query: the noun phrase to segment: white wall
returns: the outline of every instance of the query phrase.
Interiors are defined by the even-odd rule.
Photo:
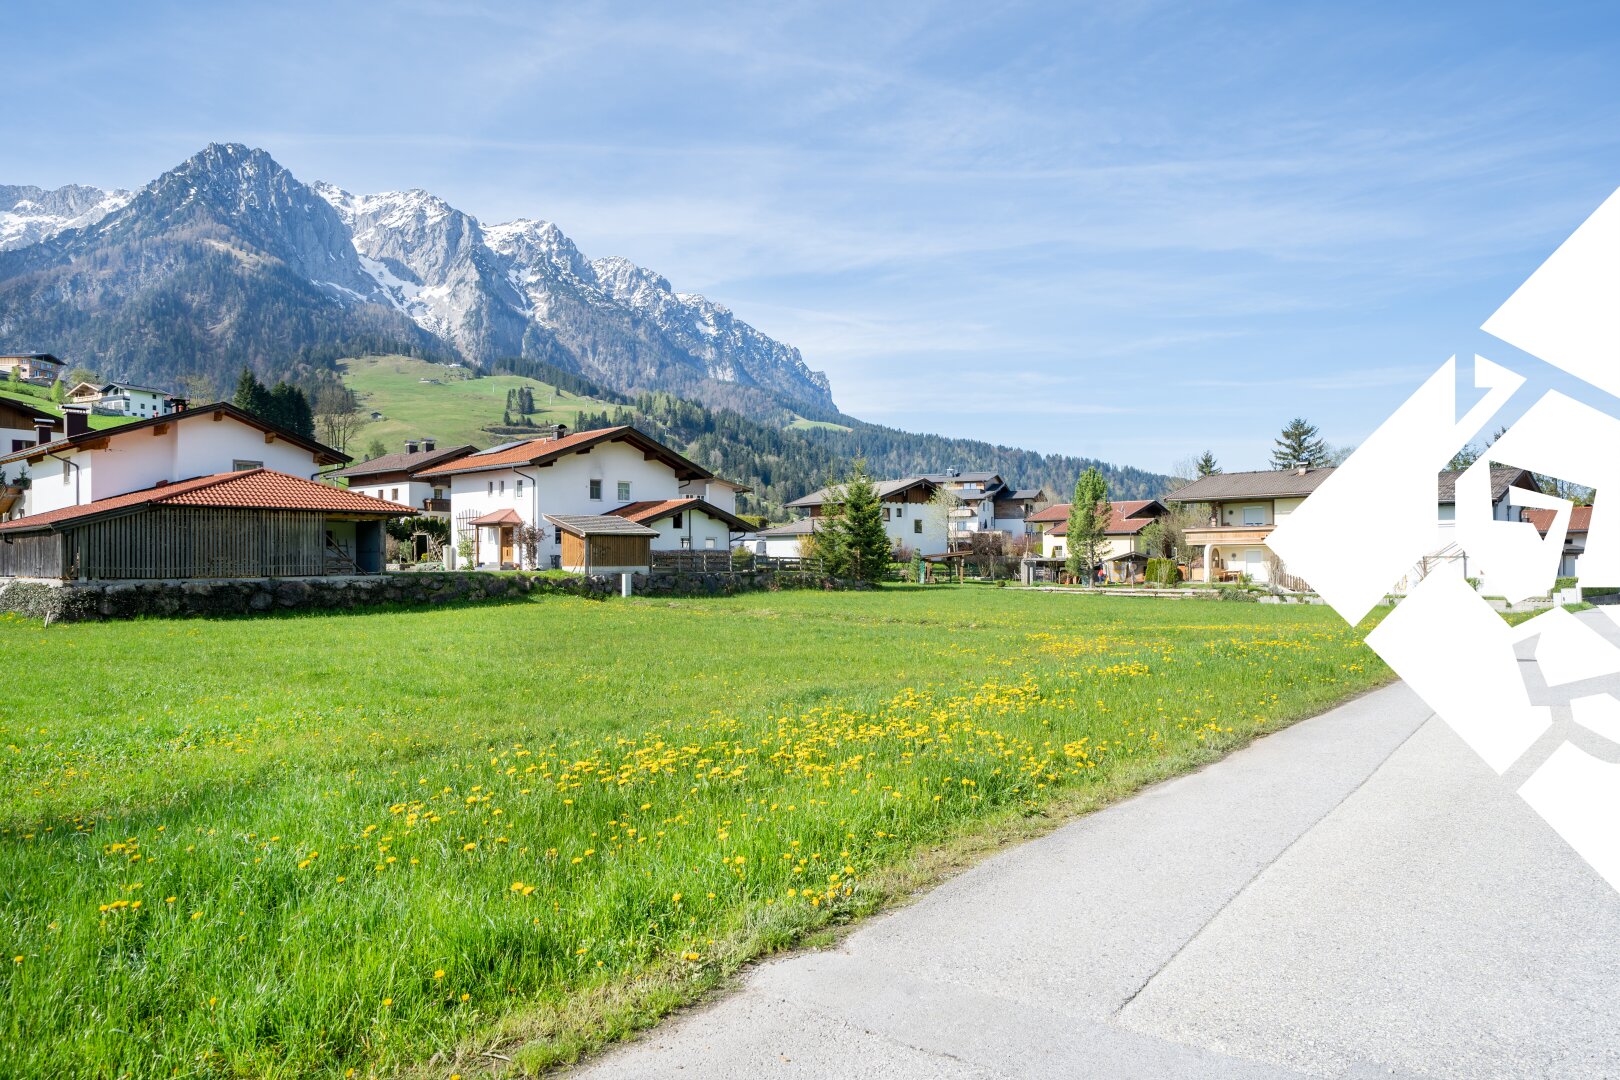
[[[360,483],[351,482],[348,490],[393,502],[397,502],[422,512],[425,501],[433,497],[435,489],[447,493],[449,486],[448,480],[442,480],[437,484],[414,480],[375,483],[368,480]]]
[[[264,433],[231,417],[216,422],[210,414],[198,414],[194,419],[175,420],[163,434],[155,434],[157,427],[138,428],[120,436],[114,428],[105,449],[64,452],[61,456],[81,469],[76,478],[72,468],[53,456],[27,466],[32,482],[26,496],[26,513],[33,514],[149,488],[162,481],[173,482],[232,470],[237,461],[259,462],[267,468],[308,479],[320,468],[312,452],[280,439],[266,444]]]
[[[646,524],[660,534],[650,542],[654,551],[690,549],[696,551],[708,550],[729,551],[732,534],[727,524],[699,510],[683,510]],[[677,515],[682,519],[678,528],[674,522]],[[683,544],[683,539],[690,543]]]
[[[594,446],[588,454],[569,454],[548,467],[524,466],[455,474],[450,485],[452,523],[504,509],[514,509],[524,522],[545,529],[547,537],[540,550],[542,566],[550,566],[551,556],[560,554],[561,548],[556,529],[543,519],[547,515],[606,514],[630,501],[674,499],[681,493],[673,469],[658,460],[646,460],[642,451],[621,443],[604,443]],[[591,479],[601,480],[602,498],[591,500],[589,490]],[[621,482],[630,484],[628,498],[620,498],[616,487]]]
[[[681,482],[679,486],[679,494],[700,498],[714,506],[730,513],[736,513],[736,491],[731,484],[720,480],[694,480]]]

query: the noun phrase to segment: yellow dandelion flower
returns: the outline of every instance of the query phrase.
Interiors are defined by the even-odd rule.
[[[444,969],[437,969],[434,973],[433,978],[436,980],[442,980],[446,974]]]

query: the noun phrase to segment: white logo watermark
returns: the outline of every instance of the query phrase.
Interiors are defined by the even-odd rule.
[[[1454,522],[1438,522],[1439,476],[1458,451],[1489,429],[1527,380],[1505,366],[1475,355],[1472,384],[1484,396],[1458,417],[1456,357],[1448,360],[1269,537],[1268,546],[1349,622],[1360,621],[1399,580],[1407,583],[1406,595],[1368,638],[1368,644],[1498,773],[1523,774],[1539,742],[1557,742],[1519,785],[1519,793],[1611,886],[1620,887],[1620,700],[1591,682],[1620,673],[1620,615],[1620,607],[1600,607],[1598,617],[1578,618],[1557,604],[1516,627],[1508,625],[1474,585],[1483,577],[1489,592],[1516,603],[1549,593],[1564,561],[1573,507],[1569,499],[1522,488],[1493,491],[1493,462],[1594,489],[1579,576],[1584,584],[1620,585],[1620,419],[1557,391],[1541,395],[1455,482]],[[1481,327],[1487,332],[1615,396],[1620,396],[1620,192],[1615,192]],[[1521,663],[1515,648],[1533,640],[1533,663]],[[1521,520],[1520,508],[1541,513],[1537,522]]]

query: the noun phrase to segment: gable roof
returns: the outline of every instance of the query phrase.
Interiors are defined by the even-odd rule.
[[[886,501],[893,496],[905,493],[921,485],[926,485],[931,488],[938,488],[939,481],[923,476],[918,476],[891,480],[873,481],[880,501]],[[842,492],[842,486],[834,485],[819,489],[799,499],[786,503],[787,507],[811,507],[823,505],[830,501],[837,501],[831,497],[835,491]]]
[[[478,448],[470,443],[454,447],[430,451],[402,452],[387,454],[355,464],[343,469],[324,474],[324,478],[353,478],[399,472],[419,473],[429,468],[476,452]]]
[[[1590,505],[1572,507],[1570,518],[1566,531],[1566,537],[1589,532],[1592,509]],[[1526,509],[1523,514],[1524,519],[1532,523],[1544,537],[1553,522],[1556,511],[1552,509]]]
[[[1168,509],[1157,500],[1132,500],[1109,503],[1109,519],[1103,532],[1107,535],[1135,535]],[[1049,536],[1066,536],[1070,503],[1063,503],[1047,509],[1063,509],[1059,524],[1046,531]],[[1150,513],[1156,506],[1158,513]]]
[[[658,535],[657,531],[623,517],[609,515],[546,515],[546,519],[562,530],[576,536],[617,535],[654,537]]]
[[[814,519],[806,518],[783,524],[758,530],[752,535],[769,538],[810,535],[814,533],[816,528],[816,523]]]
[[[532,439],[471,454],[448,463],[424,470],[417,474],[422,477],[439,476],[507,468],[519,465],[541,465],[571,454],[583,451],[605,442],[626,442],[642,450],[645,456],[661,460],[674,471],[678,479],[710,479],[713,474],[655,439],[630,426],[621,425],[587,432],[577,432],[560,438],[550,437]]]
[[[1539,490],[1533,474],[1527,470],[1510,466],[1492,466],[1490,470],[1491,501],[1494,505],[1505,497],[1510,487],[1516,487]],[[1449,470],[1438,473],[1438,503],[1456,503],[1455,484],[1466,470]]]
[[[1040,488],[1033,489],[999,490],[994,497],[996,502],[1027,501],[1037,501],[1044,496],[1044,490]]]
[[[1003,486],[1001,477],[997,473],[989,471],[976,471],[953,474],[941,473],[922,474],[922,478],[941,484],[950,483],[967,483],[988,484],[994,480],[996,486]]]
[[[328,512],[407,516],[416,512],[405,506],[260,467],[255,469],[213,474],[156,486],[75,506],[65,507],[0,523],[0,532],[38,531],[135,510],[152,505],[166,505],[242,509],[309,510]]]
[[[1309,495],[1335,471],[1333,466],[1303,470],[1271,470],[1212,474],[1193,481],[1166,496],[1165,501],[1180,503],[1222,501],[1247,498],[1288,497]]]
[[[64,418],[59,413],[16,397],[0,395],[0,412],[9,409],[22,414],[31,420],[48,420],[55,426],[60,427]]]
[[[611,515],[619,516],[640,524],[647,524],[679,512],[698,511],[726,524],[733,531],[749,531],[754,527],[734,515],[701,499],[687,497],[665,500],[649,500],[633,502],[609,511]]]
[[[0,457],[0,464],[85,448],[85,444],[120,437],[155,426],[193,422],[207,416],[223,415],[309,451],[319,464],[344,464],[353,459],[340,451],[244,411],[229,403],[217,402],[121,424],[111,427],[93,429],[81,434],[57,439],[49,443],[34,446]]]

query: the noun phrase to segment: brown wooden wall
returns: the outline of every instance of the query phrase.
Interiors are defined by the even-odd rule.
[[[561,565],[567,567],[576,567],[582,565],[584,558],[584,542],[582,538],[570,533],[558,529],[561,540]]]
[[[58,579],[63,576],[63,537],[54,533],[14,536],[8,542],[0,540],[0,576]]]
[[[324,516],[317,511],[272,511],[178,507],[155,507],[138,513],[84,525],[63,534],[67,575],[81,579],[243,578],[323,575],[326,570]]]
[[[639,566],[650,565],[651,558],[650,537],[638,536],[609,536],[590,536],[590,553],[589,566]]]

